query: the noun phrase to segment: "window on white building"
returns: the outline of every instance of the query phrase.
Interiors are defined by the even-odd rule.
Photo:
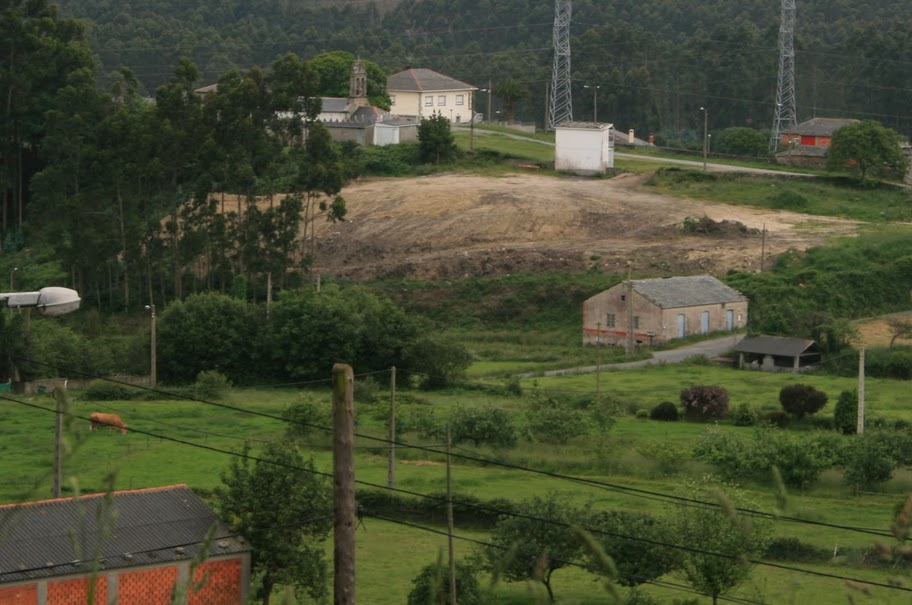
[[[428,107],[432,107],[433,105],[433,96],[426,96],[425,99],[425,106]]]
[[[438,106],[445,106],[446,104],[446,96],[444,95],[439,95],[438,98]]]
[[[464,105],[464,95],[456,95],[455,102],[457,106],[462,105]]]

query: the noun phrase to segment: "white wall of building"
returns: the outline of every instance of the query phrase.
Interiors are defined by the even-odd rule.
[[[435,113],[441,114],[453,123],[466,123],[471,119],[472,96],[474,91],[468,90],[407,92],[389,90],[391,101],[390,113],[397,116],[416,116],[420,118],[429,118]]]
[[[555,170],[583,174],[601,174],[614,165],[614,151],[611,133],[613,127],[609,124],[581,123],[570,123],[566,125],[558,125],[555,129],[556,134],[555,155]]]

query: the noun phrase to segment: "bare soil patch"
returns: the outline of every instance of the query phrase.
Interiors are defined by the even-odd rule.
[[[821,243],[830,236],[854,234],[858,222],[781,211],[757,209],[656,194],[641,187],[644,175],[625,175],[612,179],[559,178],[528,174],[491,177],[460,174],[449,174],[409,179],[368,179],[355,182],[342,191],[349,209],[345,223],[318,225],[317,271],[357,279],[386,277],[424,279],[455,278],[526,272],[580,271],[596,265],[605,272],[624,271],[629,259],[638,273],[665,275],[706,273],[721,274],[731,269],[759,271],[764,225],[766,229],[766,266],[783,251],[804,249]],[[681,228],[686,218],[705,218],[718,222],[726,221],[737,226],[712,233],[686,234]]]

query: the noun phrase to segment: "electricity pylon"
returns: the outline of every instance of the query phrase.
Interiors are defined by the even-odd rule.
[[[553,36],[554,58],[547,129],[553,130],[556,125],[565,121],[572,121],[571,66],[570,32],[571,10],[571,0],[556,0]]]
[[[796,17],[796,0],[782,0],[781,11],[781,20],[779,36],[779,48],[780,56],[775,111],[769,146],[770,151],[774,153],[778,150],[782,132],[792,129],[797,125],[796,106],[794,33]]]

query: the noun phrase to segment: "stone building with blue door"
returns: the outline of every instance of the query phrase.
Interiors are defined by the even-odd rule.
[[[624,345],[630,329],[635,345],[650,345],[698,334],[706,334],[738,330],[745,327],[748,319],[748,298],[710,275],[632,280],[624,280],[583,302],[583,344]]]

